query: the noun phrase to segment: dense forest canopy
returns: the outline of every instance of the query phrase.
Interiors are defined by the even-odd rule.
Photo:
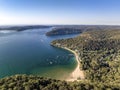
[[[95,82],[91,82],[87,80],[76,82],[69,82],[57,80],[53,79],[45,78],[42,77],[29,75],[30,76],[26,75],[14,75],[16,76],[5,77],[7,78],[0,79],[0,90],[119,90],[120,86],[117,84],[109,83]]]
[[[97,30],[93,30],[91,31],[87,31],[76,37],[75,38],[67,39],[56,40],[52,42],[52,43],[53,46],[57,46],[59,43],[59,47],[67,47],[77,52],[79,56],[81,59],[81,69],[84,70],[86,76],[86,80],[88,80],[92,82],[100,82],[114,85],[116,86],[117,84],[119,88],[120,86],[120,30],[102,30],[95,31]]]

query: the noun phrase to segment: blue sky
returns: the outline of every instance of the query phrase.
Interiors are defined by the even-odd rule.
[[[0,0],[0,24],[3,25],[23,24],[87,24],[91,25],[95,24],[108,25],[120,25],[120,0]]]

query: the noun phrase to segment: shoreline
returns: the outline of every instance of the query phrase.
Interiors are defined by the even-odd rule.
[[[64,49],[73,53],[76,59],[77,63],[77,67],[75,69],[65,81],[73,81],[71,82],[76,81],[82,80],[80,79],[85,79],[84,73],[81,69],[80,71],[80,63],[78,54],[74,51],[66,47],[61,47]],[[79,79],[80,80],[78,80],[78,79]]]

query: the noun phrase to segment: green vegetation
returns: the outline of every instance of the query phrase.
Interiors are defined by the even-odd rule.
[[[1,79],[0,82],[0,90],[2,89],[5,90],[9,90],[7,89],[12,90],[54,90],[52,89],[57,90],[59,88],[61,90],[68,89],[70,90],[71,87],[64,81],[55,80],[53,79],[49,79],[41,77],[34,76],[20,75],[16,75],[14,76],[13,76]]]
[[[52,79],[45,78],[36,76],[20,75],[14,75],[16,76],[7,77],[0,80],[0,90],[119,90],[120,86],[112,84],[113,83],[110,83],[106,84],[108,83],[102,84],[104,83],[99,83],[87,81],[85,80],[86,81],[74,82],[69,82],[63,81]]]
[[[68,34],[66,35],[71,34],[77,34],[82,33],[82,30],[78,28],[53,28],[53,30],[46,33],[47,36],[60,35],[65,35]]]
[[[99,82],[103,84],[103,85],[107,84],[108,85],[112,85],[120,89],[120,35],[120,30],[101,30],[103,31],[97,30],[99,31],[88,31],[83,33],[79,36],[74,38],[68,39],[56,40],[52,42],[52,45],[62,47],[67,47],[77,52],[79,56],[81,59],[81,69],[84,70],[86,76],[86,80],[89,80],[91,84],[93,82],[99,83]]]
[[[9,30],[22,31],[30,29],[34,29],[47,28],[51,27],[52,26],[48,26],[38,25],[35,25],[31,26],[12,26],[4,27],[0,27],[0,30]]]
[[[110,25],[112,26],[106,25],[61,25],[57,26],[54,26],[54,28],[51,28],[53,29],[45,34],[48,36],[62,35],[71,34],[77,34],[87,31],[91,31],[96,30],[94,31],[103,30],[107,30],[120,29],[120,26],[114,26]]]
[[[85,32],[74,38],[66,39],[56,40],[51,43],[51,45],[59,47],[67,47],[77,52],[77,53],[81,59],[80,61],[81,65],[80,69],[84,70],[86,78],[84,79],[86,80],[80,80],[78,83],[77,81],[73,82],[69,82],[52,79],[40,77],[39,76],[17,75],[0,79],[0,90],[120,90],[120,30],[109,30],[103,29],[105,30],[88,30]]]

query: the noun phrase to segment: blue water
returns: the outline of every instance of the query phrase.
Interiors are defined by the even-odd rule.
[[[18,74],[37,75],[41,76],[54,78],[59,79],[63,79],[67,77],[75,68],[76,66],[76,62],[75,57],[70,55],[71,53],[65,50],[53,47],[50,44],[51,41],[56,39],[67,38],[75,37],[77,35],[67,35],[55,36],[51,36],[49,37],[45,35],[46,32],[51,30],[51,28],[48,28],[44,29],[33,29],[20,32],[8,32],[8,31],[4,33],[5,32],[0,32],[0,78],[1,78],[12,75]]]

